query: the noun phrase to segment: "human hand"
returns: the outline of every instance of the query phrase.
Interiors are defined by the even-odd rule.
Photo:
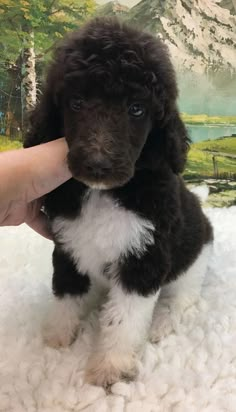
[[[19,224],[26,223],[37,232],[47,238],[51,239],[51,235],[48,228],[46,215],[41,210],[43,200],[43,196],[70,179],[71,175],[66,162],[68,147],[64,138],[61,138],[54,141],[30,148],[11,151],[0,153],[0,226],[21,225]]]

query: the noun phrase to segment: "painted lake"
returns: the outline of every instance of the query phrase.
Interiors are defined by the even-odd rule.
[[[195,142],[207,140],[213,140],[218,138],[228,136],[229,138],[232,134],[236,134],[236,125],[192,125],[186,124],[188,130],[192,140],[192,142]]]

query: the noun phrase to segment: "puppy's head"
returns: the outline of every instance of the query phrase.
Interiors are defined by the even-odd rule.
[[[176,174],[183,169],[187,145],[187,136],[176,109],[177,90],[175,76],[166,47],[161,41],[147,34],[126,26],[113,19],[95,19],[79,31],[69,36],[56,51],[55,60],[48,75],[48,87],[53,90],[53,103],[63,119],[65,135],[69,146],[68,163],[73,176],[90,187],[107,189],[122,186],[132,178],[137,168],[157,168],[166,161]]]

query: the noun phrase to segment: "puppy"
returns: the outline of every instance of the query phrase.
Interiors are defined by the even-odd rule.
[[[53,284],[54,300],[45,329],[46,341],[53,346],[69,345],[76,336],[80,320],[85,314],[97,291],[107,287],[107,298],[101,309],[99,321],[99,333],[86,369],[86,380],[91,383],[106,386],[124,378],[134,378],[136,370],[136,361],[149,333],[155,305],[161,290],[169,290],[169,306],[172,313],[179,314],[199,296],[202,279],[205,272],[213,238],[212,229],[194,194],[188,191],[180,175],[184,168],[190,140],[176,106],[177,90],[175,74],[166,47],[159,39],[112,19],[95,19],[67,37],[55,51],[54,59],[49,70],[44,91],[40,101],[31,116],[31,124],[25,139],[25,148],[65,136],[69,147],[68,164],[73,178],[46,196],[44,206],[50,222],[55,244],[53,255]],[[154,340],[166,332],[167,326],[157,331],[164,319],[158,319],[158,312],[153,331]]]

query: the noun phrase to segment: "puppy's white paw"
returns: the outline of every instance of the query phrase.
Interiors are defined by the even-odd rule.
[[[49,346],[55,348],[65,347],[70,345],[75,339],[78,331],[79,325],[78,305],[70,298],[64,298],[62,299],[55,299],[51,304],[49,312],[42,326],[42,331],[44,342]]]
[[[167,307],[160,307],[155,314],[152,324],[150,332],[150,340],[152,343],[156,343],[160,341],[163,338],[167,336],[172,332],[174,328],[173,321],[170,311],[171,310]]]
[[[43,326],[43,339],[46,345],[56,349],[62,347],[66,347],[72,344],[73,342],[76,338],[78,330],[79,325],[79,321],[76,325],[68,325],[64,324],[54,325],[48,323]]]
[[[85,381],[88,383],[106,388],[117,382],[121,380],[129,381],[134,379],[137,373],[137,366],[136,359],[134,354],[127,354],[115,352],[106,354],[97,352],[89,359],[85,375]]]
[[[171,306],[161,306],[156,308],[150,332],[150,340],[152,343],[156,343],[173,332],[179,334],[182,324],[183,326],[184,317],[188,315],[192,317],[192,318],[196,316],[197,310],[194,305],[194,301],[183,300],[181,301],[172,302]]]

